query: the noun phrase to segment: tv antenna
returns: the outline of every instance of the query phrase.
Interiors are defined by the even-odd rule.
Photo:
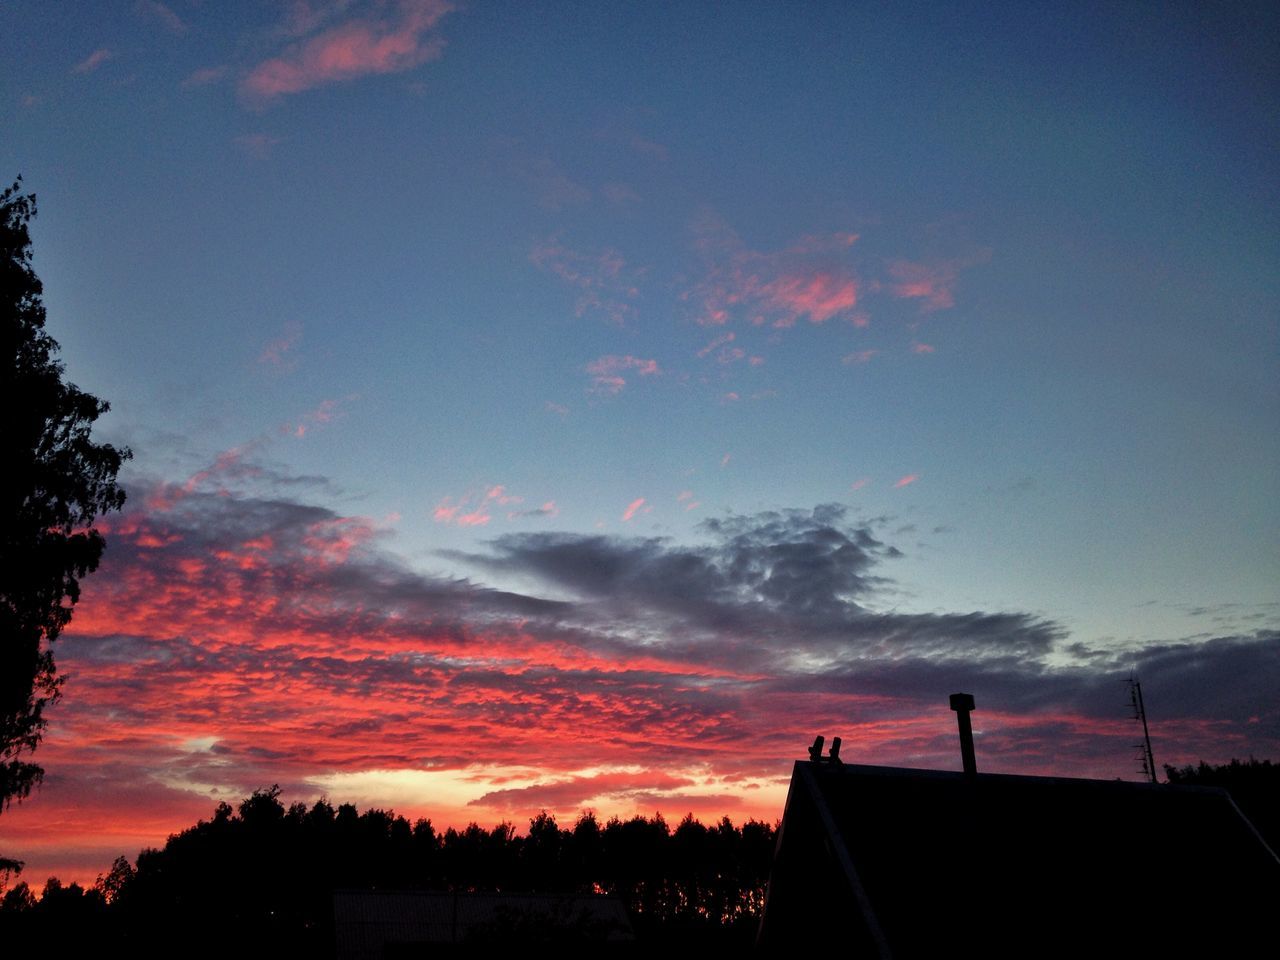
[[[1141,721],[1144,738],[1143,743],[1133,745],[1137,751],[1142,773],[1154,783],[1158,783],[1151,745],[1147,721],[1140,683],[1132,672],[1126,681],[1130,690],[1130,703],[1133,710],[1133,719]]]

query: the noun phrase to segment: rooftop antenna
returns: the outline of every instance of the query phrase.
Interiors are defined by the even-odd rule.
[[[1134,745],[1139,752],[1138,756],[1142,773],[1153,783],[1158,783],[1155,764],[1152,752],[1147,721],[1140,683],[1132,672],[1126,681],[1130,689],[1130,703],[1133,710],[1133,719],[1141,721],[1144,738],[1143,743]]]

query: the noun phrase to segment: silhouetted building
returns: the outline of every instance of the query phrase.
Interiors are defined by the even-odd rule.
[[[527,951],[536,945],[562,946],[619,943],[635,939],[625,907],[620,899],[608,896],[404,891],[339,890],[334,893],[334,918],[338,960],[382,960],[388,958],[424,956],[450,946],[482,949],[503,946]]]
[[[1095,955],[1257,956],[1275,949],[1275,921],[1280,904],[1280,862],[1222,789],[1143,783],[937,771],[848,764],[824,758],[796,762],[778,840],[759,942],[770,950],[830,944],[834,935],[844,955],[878,957],[1050,956]]]

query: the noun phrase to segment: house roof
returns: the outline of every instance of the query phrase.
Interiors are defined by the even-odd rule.
[[[1249,930],[1262,934],[1280,899],[1280,862],[1222,789],[1127,782],[951,772],[835,763],[824,760],[796,762],[779,839],[760,938],[765,945],[820,939],[834,927],[843,930],[855,952],[873,956],[959,955],[1025,952],[1058,954],[1088,949],[1162,948],[1201,945],[1216,951],[1250,943]]]

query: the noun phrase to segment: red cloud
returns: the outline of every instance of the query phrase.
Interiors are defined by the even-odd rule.
[[[895,488],[901,488],[909,485],[917,481],[919,478],[919,474],[911,474],[901,477],[894,485]]]
[[[441,55],[444,40],[427,34],[452,7],[443,0],[402,0],[397,6],[398,16],[386,19],[365,18],[338,25],[294,46],[282,55],[258,64],[243,81],[242,88],[247,95],[260,100],[269,100],[329,83],[345,81],[368,75],[403,72]]]
[[[130,855],[263,784],[281,783],[289,800],[353,800],[434,818],[438,828],[548,808],[571,815],[585,802],[598,803],[604,816],[656,809],[714,817],[730,806],[770,820],[780,815],[789,765],[820,730],[843,737],[850,760],[955,769],[959,762],[945,700],[917,699],[910,690],[937,686],[899,669],[903,633],[929,625],[929,615],[896,620],[884,657],[867,648],[854,668],[795,666],[808,605],[796,601],[797,621],[778,620],[778,658],[764,660],[740,635],[775,628],[765,597],[754,590],[735,601],[728,567],[701,568],[697,552],[664,546],[661,538],[568,537],[549,533],[532,540],[554,569],[574,571],[555,600],[422,575],[384,549],[376,522],[289,500],[273,487],[255,495],[228,482],[265,482],[240,451],[229,451],[216,493],[201,484],[177,500],[139,494],[104,526],[109,545],[102,569],[90,579],[57,653],[69,680],[40,754],[51,774],[40,796],[5,812],[5,847],[27,860],[29,875],[91,881],[118,854]],[[1016,716],[982,700],[980,753],[991,770],[1118,775],[1133,728],[1122,719],[1098,719],[1047,701]],[[1274,748],[1272,714],[1252,726],[1167,714],[1163,733],[1175,763]],[[782,538],[791,549],[765,551],[789,595],[814,580],[815,569],[789,554],[810,541]],[[626,571],[565,549],[574,542],[649,570],[617,591]],[[414,785],[394,795],[333,784],[367,775]],[[1063,678],[1038,667],[1020,691],[1032,701]],[[727,562],[752,568],[752,536],[733,536]],[[638,612],[656,596],[670,604],[658,630]],[[1207,661],[1199,654],[1182,670],[1185,683],[1200,683]],[[493,485],[474,498],[496,504],[511,494]],[[590,596],[579,608],[567,599],[578,587]],[[708,634],[698,608],[723,626]]]
[[[631,502],[622,514],[621,520],[628,523],[645,504],[645,498],[641,497]]]

